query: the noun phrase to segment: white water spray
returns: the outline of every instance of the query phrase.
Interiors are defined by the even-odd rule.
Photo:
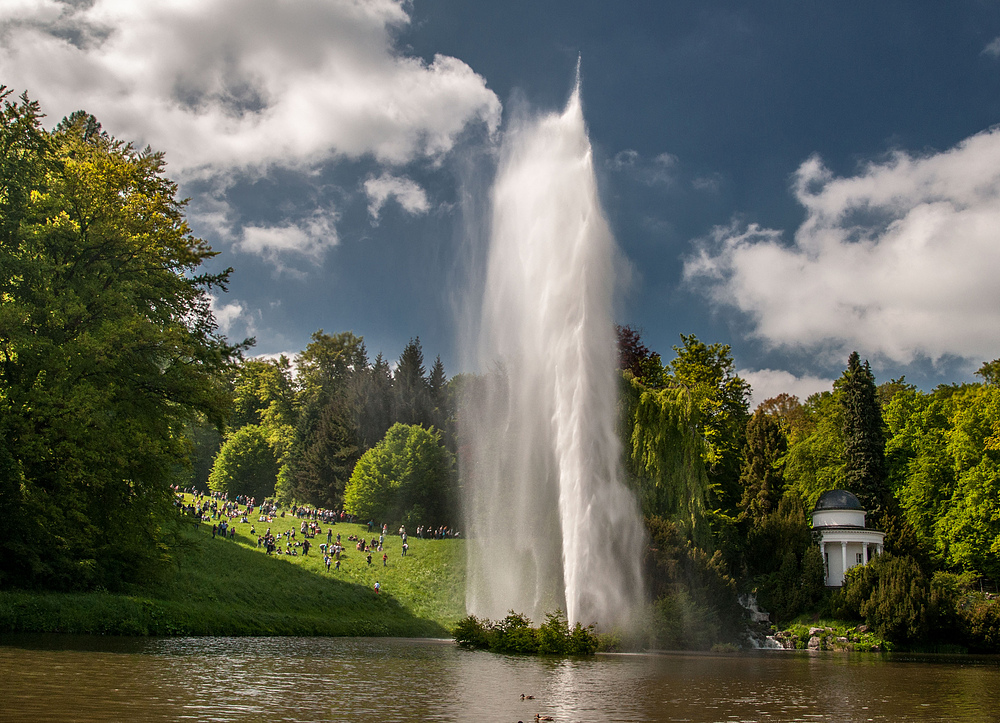
[[[508,130],[492,195],[492,228],[479,342],[480,359],[493,366],[463,420],[463,463],[469,552],[467,606],[472,614],[498,619],[514,608],[539,622],[544,613],[563,608],[572,624],[598,622],[603,628],[627,622],[642,597],[641,562],[645,538],[636,503],[620,479],[620,445],[616,432],[617,404],[616,343],[612,315],[616,246],[599,202],[591,149],[584,122],[578,82],[563,114],[546,115]]]

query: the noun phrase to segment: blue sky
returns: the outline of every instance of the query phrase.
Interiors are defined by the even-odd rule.
[[[256,336],[258,353],[297,352],[315,329],[364,335],[370,352],[396,359],[409,337],[420,336],[427,358],[440,354],[450,375],[461,370],[460,321],[471,306],[482,261],[482,214],[505,121],[515,109],[557,110],[568,98],[578,57],[582,58],[583,100],[607,215],[632,274],[623,291],[617,318],[642,329],[648,345],[669,357],[682,332],[731,345],[738,368],[754,385],[756,402],[782,390],[804,395],[829,386],[853,348],[870,360],[879,381],[902,375],[922,387],[969,379],[981,363],[1000,354],[1000,131],[990,130],[1000,122],[1000,6],[995,2],[530,2],[476,3],[453,0],[192,0],[59,2],[55,0],[0,0],[0,82],[40,100],[52,124],[77,108],[92,112],[115,136],[166,151],[169,175],[181,182],[193,228],[220,252],[217,263],[235,268],[229,293],[216,300],[217,317],[231,337]]]

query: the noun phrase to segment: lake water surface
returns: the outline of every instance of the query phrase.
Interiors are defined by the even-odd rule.
[[[463,651],[449,641],[340,638],[210,638],[142,639],[34,635],[0,638],[0,719],[14,721],[200,720],[205,721],[493,721],[530,723],[537,712],[558,722],[587,721],[954,721],[1000,721],[1000,660],[992,658],[764,651],[739,654],[600,655],[592,659],[558,660]],[[520,694],[535,695],[534,700],[521,701]]]

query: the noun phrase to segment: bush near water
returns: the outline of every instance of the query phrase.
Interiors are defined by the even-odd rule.
[[[365,571],[335,580],[301,558],[274,560],[245,541],[216,541],[175,514],[172,487],[203,489],[325,508],[390,516],[389,523],[456,528],[464,404],[487,387],[476,374],[447,378],[439,357],[427,370],[416,335],[393,365],[352,332],[317,332],[295,361],[244,359],[253,341],[231,342],[219,332],[208,301],[232,272],[206,273],[202,265],[215,255],[205,242],[192,236],[162,155],[113,139],[94,117],[78,111],[46,131],[39,104],[0,87],[0,518],[0,629],[155,633],[438,634],[461,620],[461,543],[445,540],[436,548],[413,541],[412,578],[386,578],[384,595],[374,599]],[[750,619],[737,601],[752,595],[780,628],[798,620],[841,619],[845,626],[862,624],[898,649],[956,645],[975,651],[1000,651],[1000,359],[983,363],[979,383],[942,385],[925,393],[900,378],[879,383],[856,352],[831,390],[800,400],[784,393],[749,410],[749,384],[739,377],[729,347],[683,334],[668,361],[644,345],[637,329],[618,328],[621,376],[619,427],[625,476],[644,513],[650,544],[642,551],[649,588],[646,621],[631,643],[639,647],[700,648],[745,644]],[[886,531],[886,555],[851,574],[839,592],[822,588],[822,564],[807,518],[820,494],[846,488],[862,500],[872,525]]]
[[[471,649],[488,650],[496,653],[558,655],[592,655],[598,651],[599,640],[594,630],[594,625],[584,626],[578,622],[571,628],[568,624],[564,613],[560,610],[546,614],[546,620],[536,628],[531,626],[531,621],[524,615],[511,610],[503,620],[493,621],[470,615],[462,619],[455,628],[454,638],[460,647]]]

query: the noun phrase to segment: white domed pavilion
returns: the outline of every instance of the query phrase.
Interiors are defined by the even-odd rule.
[[[846,571],[858,565],[871,561],[874,547],[874,554],[882,554],[885,533],[865,526],[866,512],[855,495],[845,490],[831,490],[821,495],[812,514],[813,530],[819,534],[821,552],[825,563],[826,577],[825,584],[829,587],[842,587]]]

